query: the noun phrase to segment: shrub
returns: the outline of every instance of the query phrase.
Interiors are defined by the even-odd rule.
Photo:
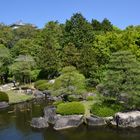
[[[79,102],[70,102],[68,103],[62,103],[57,106],[57,111],[56,109],[57,113],[58,113],[62,115],[67,115],[80,114],[84,114],[85,113],[85,109],[83,104]]]
[[[103,117],[113,116],[117,111],[112,109],[112,108],[106,106],[98,105],[100,104],[95,104],[93,105],[92,105],[91,109],[91,113],[98,116]]]
[[[4,101],[9,102],[9,98],[7,94],[4,92],[0,91],[0,102]]]
[[[40,80],[36,82],[35,81],[34,87],[35,85],[35,88],[42,91],[47,90],[50,88],[51,84],[47,82],[49,81],[46,80]]]
[[[93,101],[94,99],[94,97],[93,96],[89,96],[85,99],[88,101]]]
[[[79,96],[77,95],[70,95],[69,94],[68,99],[69,102],[78,101],[80,100],[80,94]]]
[[[52,104],[55,106],[59,106],[58,105],[64,102],[62,101],[56,101]]]
[[[46,81],[48,80],[39,80],[34,83],[34,87],[36,88],[40,85],[48,82]]]
[[[65,93],[68,94],[83,94],[86,90],[85,78],[83,74],[81,74],[73,67],[65,67],[64,69],[63,67],[62,74],[57,78],[56,79],[56,80],[53,86],[53,90],[55,95],[57,95],[57,96]]]
[[[48,83],[44,83],[40,85],[38,85],[37,89],[41,91],[48,90],[49,84]]]

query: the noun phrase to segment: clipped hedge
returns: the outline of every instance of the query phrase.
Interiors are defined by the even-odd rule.
[[[4,92],[0,91],[0,102],[5,101],[5,102],[9,102],[9,98],[7,94]]]
[[[62,103],[57,106],[57,108],[56,112],[62,115],[69,115],[80,114],[84,114],[85,112],[85,108],[83,104],[79,102],[69,102],[67,103]]]

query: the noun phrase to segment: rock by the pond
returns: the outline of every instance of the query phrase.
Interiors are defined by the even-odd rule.
[[[28,95],[31,95],[33,93],[32,89],[26,89],[25,93]]]
[[[50,97],[51,95],[51,91],[49,90],[45,90],[44,89],[43,94],[45,94],[46,97]]]
[[[110,122],[113,121],[113,116],[109,116],[111,117],[105,117],[103,118],[106,122],[108,124],[112,123]]]
[[[35,128],[47,128],[49,126],[47,120],[45,118],[41,117],[39,118],[33,118],[31,122],[31,126]]]
[[[7,108],[9,105],[7,102],[0,102],[0,109]]]
[[[125,127],[133,127],[131,128],[139,127],[140,125],[140,111],[133,111],[124,113],[119,112],[115,114],[115,119],[116,120],[112,121],[112,124],[115,125],[117,125],[117,124],[116,124],[118,120],[118,124],[119,127],[127,128]],[[119,119],[117,120],[116,119],[117,117]]]
[[[106,123],[105,119],[104,119],[100,117],[94,116],[90,116],[92,117],[87,117],[86,120],[87,125],[92,126],[99,126],[106,125]]]
[[[37,98],[44,98],[46,96],[43,94],[44,93],[38,90],[37,90],[35,91],[34,92],[34,96]]]
[[[55,123],[54,128],[56,130],[61,130],[69,128],[77,127],[83,123],[83,115],[70,115],[66,116],[59,116]]]
[[[54,124],[56,121],[57,117],[56,112],[56,108],[53,106],[48,106],[44,108],[44,116],[47,121],[52,124]]]

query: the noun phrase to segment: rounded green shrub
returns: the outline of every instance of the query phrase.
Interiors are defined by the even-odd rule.
[[[68,101],[71,102],[75,101],[79,101],[79,96],[77,95],[69,95],[68,97]]]
[[[93,96],[89,96],[85,99],[88,101],[93,101],[94,99],[94,97]]]
[[[48,82],[46,81],[48,80],[39,80],[34,83],[34,87],[36,88],[40,85]]]
[[[64,102],[62,101],[56,101],[52,104],[55,106],[59,106],[58,105]]]
[[[118,110],[114,110],[114,109],[110,107],[97,104],[93,104],[95,105],[92,105],[91,109],[91,113],[100,117],[104,117],[113,116],[117,111],[118,113]]]
[[[41,91],[48,90],[48,83],[44,83],[42,84],[37,86],[37,89]]]
[[[68,103],[62,103],[57,106],[57,108],[56,112],[62,115],[69,115],[80,114],[84,114],[85,113],[85,109],[83,104],[79,102],[70,102]]]
[[[4,92],[0,91],[0,102],[5,101],[5,102],[9,102],[9,98],[7,94]]]
[[[36,82],[35,81],[34,87],[37,89],[42,91],[47,90],[50,88],[51,84],[47,82],[49,81],[45,80],[40,80]]]

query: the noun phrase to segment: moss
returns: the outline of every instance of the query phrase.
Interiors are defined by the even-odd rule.
[[[5,101],[5,102],[9,102],[9,98],[7,94],[7,93],[0,91],[0,102]]]

